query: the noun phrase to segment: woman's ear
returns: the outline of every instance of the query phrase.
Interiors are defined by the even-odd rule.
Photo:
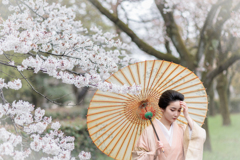
[[[160,108],[160,109],[163,114],[164,110],[164,109]]]

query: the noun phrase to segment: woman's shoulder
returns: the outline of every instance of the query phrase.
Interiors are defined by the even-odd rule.
[[[153,133],[153,127],[150,125],[148,126],[142,130],[141,134],[140,132],[141,137],[146,137],[144,136],[149,137],[150,136],[151,137]]]

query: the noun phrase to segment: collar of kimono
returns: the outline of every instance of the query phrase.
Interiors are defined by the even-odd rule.
[[[171,151],[172,147],[175,147],[176,141],[179,136],[178,133],[179,135],[178,129],[179,131],[179,128],[176,122],[173,122],[173,128],[172,128],[173,130],[172,145],[170,146],[159,126],[156,120],[153,120],[153,123],[155,128],[160,140],[164,145],[164,153],[166,157],[167,157],[170,152],[171,155]],[[157,142],[157,138],[155,135],[155,139]]]

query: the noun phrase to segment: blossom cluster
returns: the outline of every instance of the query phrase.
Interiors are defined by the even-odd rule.
[[[235,11],[231,13],[231,19],[228,20],[224,26],[224,29],[228,29],[231,28],[230,33],[235,37],[240,37],[240,25],[238,19],[239,21],[240,15],[240,11]]]
[[[71,152],[74,148],[74,137],[64,136],[64,133],[60,130],[60,123],[56,122],[52,123],[52,118],[44,116],[45,114],[45,110],[39,108],[35,109],[35,115],[32,114],[34,110],[34,106],[28,102],[20,100],[21,101],[15,102],[15,101],[11,104],[0,104],[0,118],[4,117],[4,118],[8,117],[12,119],[17,128],[19,126],[23,128],[23,132],[27,133],[30,137],[29,148],[24,151],[19,151],[14,149],[18,145],[22,145],[22,135],[15,135],[9,132],[4,128],[0,128],[0,142],[4,142],[0,146],[0,160],[2,156],[10,156],[14,159],[23,159],[29,156],[32,151],[38,152],[41,151],[49,155],[49,157],[41,157],[42,160],[48,159],[59,160],[59,159],[64,160],[70,160],[68,159],[74,160],[75,158],[71,156]],[[87,156],[89,160],[91,156],[89,152],[81,152],[79,155],[80,160]],[[49,133],[41,134],[47,130],[47,126],[51,124],[51,129]]]
[[[37,55],[36,58],[31,57],[31,56],[28,58],[23,60],[22,65],[23,66],[18,66],[18,70],[22,71],[30,67],[33,68],[35,73],[39,72],[40,70],[49,75],[58,79],[61,79],[63,83],[72,84],[79,88],[86,86],[95,87],[101,90],[106,91],[118,93],[125,93],[138,94],[138,93],[141,89],[142,88],[138,85],[133,84],[131,87],[126,85],[122,86],[117,85],[101,81],[103,80],[101,79],[107,79],[110,75],[109,70],[103,69],[99,69],[100,73],[100,74],[95,71],[96,70],[91,70],[90,73],[86,73],[83,75],[77,75],[70,73],[65,70],[72,70],[73,66],[73,61],[66,59],[65,60],[61,59],[61,60],[52,56],[46,57],[45,61]],[[112,72],[116,70],[119,67],[111,65],[111,61],[107,64],[110,66]],[[101,57],[100,57],[96,61],[100,61]],[[126,56],[125,60],[127,64]],[[87,68],[86,66],[85,69]]]
[[[19,71],[23,71],[30,67],[37,73],[41,71],[49,75],[62,80],[64,83],[75,84],[76,87],[90,86],[99,88],[98,83],[102,83],[106,79],[113,73],[117,71],[119,66],[121,67],[126,66],[130,63],[136,62],[125,53],[130,47],[119,40],[113,39],[118,35],[107,32],[103,34],[102,30],[96,27],[91,27],[90,30],[83,27],[80,21],[75,21],[75,14],[72,9],[55,3],[49,4],[44,0],[28,1],[26,0],[16,6],[10,5],[9,9],[14,12],[0,26],[0,53],[11,51],[22,54],[30,54],[32,55],[22,61],[22,64],[17,66]],[[70,72],[76,68],[80,68],[85,74],[77,75],[72,72]],[[134,88],[127,91],[127,92],[134,91],[133,93],[137,93],[139,90],[139,86]],[[4,4],[8,4],[7,0],[2,3]],[[120,90],[122,91],[127,88],[124,87]]]
[[[19,79],[12,81],[11,81],[7,83],[4,82],[5,80],[1,78],[0,79],[0,89],[4,88],[8,88],[16,90],[20,90],[18,89],[22,88],[22,84],[20,79]]]
[[[0,159],[2,158],[1,156],[11,156],[15,159],[19,159],[20,157],[24,158],[28,157],[32,150],[28,149],[23,152],[19,151],[14,151],[14,147],[22,143],[22,137],[18,135],[18,136],[15,135],[9,132],[4,128],[0,128],[0,140],[2,143],[0,145]]]

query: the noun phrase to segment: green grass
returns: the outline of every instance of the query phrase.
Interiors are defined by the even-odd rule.
[[[222,119],[220,115],[218,115],[214,117],[210,117],[208,123],[209,121],[209,126],[211,142],[212,146],[212,152],[209,152],[205,151],[204,154],[203,159],[206,160],[239,160],[240,158],[240,114],[232,114],[231,117],[231,122],[232,122],[231,126],[222,126]]]

